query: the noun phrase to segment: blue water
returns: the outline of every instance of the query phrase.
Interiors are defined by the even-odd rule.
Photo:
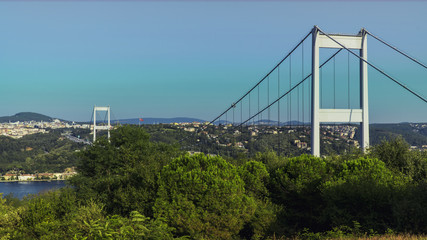
[[[58,189],[65,186],[65,181],[53,181],[49,182],[45,181],[39,181],[35,182],[0,182],[0,192],[3,193],[3,196],[13,193],[13,196],[18,198],[21,199],[25,196],[29,194],[36,194],[48,191],[52,189]]]

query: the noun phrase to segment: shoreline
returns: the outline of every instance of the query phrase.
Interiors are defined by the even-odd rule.
[[[44,182],[61,181],[66,181],[66,179],[54,179],[48,180],[44,179],[42,180],[0,180],[0,183],[4,183],[21,182]]]

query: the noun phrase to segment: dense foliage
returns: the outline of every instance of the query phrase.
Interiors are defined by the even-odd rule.
[[[159,180],[159,187],[155,207],[155,217],[165,217],[169,224],[177,228],[177,233],[181,235],[190,235],[197,239],[228,239],[237,234],[244,224],[253,214],[255,208],[253,199],[249,197],[245,194],[244,183],[240,177],[235,167],[220,157],[212,157],[201,155],[183,156],[178,158],[162,169]]]
[[[101,138],[92,146],[81,152],[78,163],[78,175],[69,182],[73,187],[30,197],[20,201],[8,196],[0,200],[0,239],[225,239],[275,239],[280,238],[321,239],[395,233],[427,234],[427,152],[409,151],[407,143],[399,138],[375,146],[368,154],[343,155],[321,158],[305,155],[294,157],[277,156],[274,152],[257,153],[253,158],[226,158],[201,154],[190,155],[180,151],[178,147],[150,141],[150,136],[140,127],[125,126],[112,131],[110,141]]]
[[[160,219],[151,219],[141,214],[137,211],[133,211],[129,214],[125,216],[115,215],[107,215],[102,204],[91,200],[84,204],[81,204],[74,191],[68,187],[55,192],[51,192],[31,199],[24,200],[24,206],[18,208],[11,206],[4,199],[0,203],[0,239],[112,239],[174,239],[172,232],[173,228],[169,227]]]
[[[160,143],[154,143],[149,140],[149,135],[141,128],[129,126],[125,126],[111,132],[110,142],[104,138],[100,138],[93,146],[80,154],[81,159],[77,166],[78,175],[71,180],[71,184],[75,186],[78,196],[85,199],[94,199],[104,204],[107,212],[113,214],[128,214],[132,211],[137,210],[149,217],[153,216],[152,210],[156,196],[158,185],[157,180],[159,171],[174,158],[180,154],[177,147]]]

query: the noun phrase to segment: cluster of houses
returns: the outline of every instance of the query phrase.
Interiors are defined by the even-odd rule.
[[[46,129],[75,128],[81,128],[86,129],[90,128],[90,124],[80,124],[64,122],[57,119],[55,119],[51,122],[47,122],[39,121],[41,122],[32,121],[24,122],[0,123],[0,135],[6,136],[14,138],[20,138],[26,135],[38,133],[45,133],[49,132]]]
[[[43,181],[50,180],[65,180],[72,176],[76,174],[76,172],[72,171],[71,172],[57,173],[42,173],[30,174],[10,173],[10,172],[0,176],[0,180],[3,181],[30,181],[45,180]]]

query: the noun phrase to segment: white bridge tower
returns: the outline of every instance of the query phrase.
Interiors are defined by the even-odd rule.
[[[368,61],[367,60],[367,32],[363,29],[356,35],[322,34],[316,25],[312,31],[312,113],[312,117],[311,121],[312,125],[312,134],[311,138],[312,154],[315,156],[320,156],[320,123],[323,122],[360,123],[360,128],[361,136],[360,143],[361,147],[365,152],[369,145],[369,124],[368,101],[368,80],[367,63],[362,60]],[[360,108],[354,109],[320,109],[319,104],[319,86],[319,48],[337,48],[358,49],[361,57],[360,64]]]
[[[94,106],[93,115],[93,121],[94,119],[93,126],[93,142],[97,141],[96,140],[96,131],[99,130],[107,130],[108,132],[108,140],[110,137],[110,131],[111,127],[110,120],[110,107],[100,107]],[[101,126],[97,126],[96,118],[97,112],[98,111],[107,112],[108,123],[105,127],[105,125]]]

